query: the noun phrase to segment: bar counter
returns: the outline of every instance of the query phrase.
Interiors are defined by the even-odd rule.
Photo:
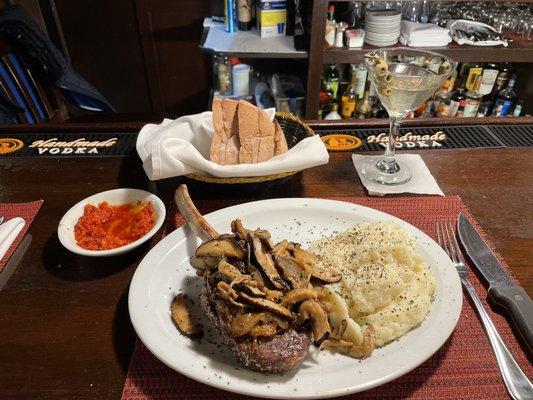
[[[154,191],[169,206],[175,189],[182,179],[173,179],[154,183],[147,180],[138,158],[134,155],[107,157],[0,157],[0,203],[22,202],[44,199],[44,203],[25,238],[26,248],[19,247],[0,275],[0,371],[0,399],[120,399],[125,378],[135,341],[135,335],[129,319],[127,304],[128,286],[136,266],[147,252],[161,237],[161,231],[149,243],[126,255],[102,259],[77,256],[62,248],[56,233],[59,220],[69,208],[83,198],[102,191],[122,187],[131,187]],[[533,185],[533,147],[515,148],[429,149],[418,151],[446,195],[459,195],[511,268],[514,275],[529,295],[533,297]],[[248,196],[246,200],[276,197],[308,197],[367,196],[354,168],[348,151],[331,154],[329,164],[303,171],[284,184],[265,193]],[[44,127],[43,132],[135,132],[143,123],[66,125]],[[193,199],[202,199],[210,196],[190,186]],[[18,135],[14,128],[1,127],[0,134]],[[20,128],[18,132],[32,132],[32,128]],[[244,200],[238,192],[233,197]],[[414,206],[418,197],[412,196]]]

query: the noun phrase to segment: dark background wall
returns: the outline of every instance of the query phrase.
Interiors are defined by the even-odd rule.
[[[119,112],[146,114],[154,113],[189,114],[205,110],[208,101],[211,75],[208,56],[199,50],[198,46],[202,31],[203,18],[211,13],[211,0],[40,0],[40,5],[46,17],[46,24],[50,25],[55,14],[63,35],[66,49],[74,68],[103,93]]]

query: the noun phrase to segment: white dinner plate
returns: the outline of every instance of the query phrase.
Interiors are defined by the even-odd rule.
[[[223,345],[218,347],[219,339],[208,334],[200,343],[180,334],[173,323],[170,313],[170,303],[177,293],[186,293],[189,298],[196,299],[202,282],[190,265],[189,258],[200,243],[188,227],[179,228],[167,236],[150,251],[139,265],[133,277],[129,292],[129,309],[132,322],[137,334],[149,350],[166,365],[191,378],[208,385],[237,393],[267,398],[288,398],[309,399],[339,396],[362,391],[389,382],[413,369],[425,361],[443,345],[453,331],[460,314],[462,303],[461,285],[457,274],[445,252],[428,236],[403,220],[367,207],[331,200],[290,198],[253,202],[222,209],[205,216],[209,223],[221,233],[230,231],[230,222],[238,217],[248,229],[264,228],[270,231],[274,242],[286,239],[301,243],[305,247],[312,241],[349,228],[358,223],[391,220],[397,222],[403,229],[416,238],[418,250],[435,275],[436,283],[435,299],[430,312],[421,325],[398,340],[380,349],[376,349],[368,359],[358,360],[339,354],[312,348],[300,366],[291,372],[280,375],[266,375],[245,369]],[[196,300],[192,313],[199,315]],[[204,332],[210,323],[203,320]]]

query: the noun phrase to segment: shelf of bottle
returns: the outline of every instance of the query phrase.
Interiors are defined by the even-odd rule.
[[[454,42],[445,47],[438,47],[420,48],[418,49],[434,51],[445,55],[453,59],[458,62],[474,61],[479,62],[522,62],[529,63],[533,62],[533,41],[529,41],[520,39],[515,39],[510,42],[508,47],[498,46],[477,46],[459,45]],[[377,47],[365,44],[362,48],[333,48],[325,50],[323,54],[323,64],[356,63],[361,62],[365,53],[377,48]],[[403,47],[399,44],[394,47]]]
[[[481,124],[488,125],[520,125],[533,124],[533,117],[529,116],[513,117],[505,117],[507,118],[489,116],[481,118],[476,117],[468,118],[457,118],[453,117],[439,118],[416,118],[405,120],[402,127],[417,126],[449,126],[472,125],[477,125]],[[389,118],[370,118],[368,119],[353,119],[331,120],[305,120],[304,122],[312,128],[327,127],[332,128],[367,127],[389,127]]]
[[[455,0],[458,2],[492,2],[501,3],[505,2],[520,3],[529,3],[533,2],[533,0]],[[325,3],[337,3],[350,2],[354,0],[319,0]],[[372,0],[359,0],[363,2],[368,2]]]

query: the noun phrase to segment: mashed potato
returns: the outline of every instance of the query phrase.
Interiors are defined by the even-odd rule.
[[[401,336],[421,323],[429,311],[435,286],[434,277],[417,252],[414,239],[393,222],[379,222],[377,223],[362,223],[340,234],[312,243],[309,250],[322,257],[325,262],[342,272],[343,278],[338,284],[328,285],[330,291],[335,292],[339,299],[345,302],[350,318],[360,326],[373,325],[375,332],[376,347],[380,347]]]

